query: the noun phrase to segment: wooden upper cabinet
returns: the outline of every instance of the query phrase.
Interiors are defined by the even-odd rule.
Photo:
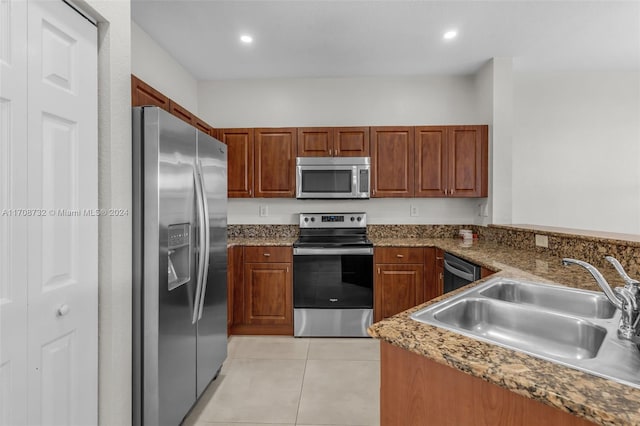
[[[170,99],[158,91],[135,76],[131,74],[131,96],[132,106],[157,106],[167,111],[170,111]]]
[[[369,127],[339,127],[337,128],[333,128],[334,156],[349,157],[365,157],[370,155],[370,146]]]
[[[448,128],[448,193],[449,197],[486,197],[488,193],[488,127],[484,125],[477,126],[457,126]]]
[[[295,196],[295,163],[297,139],[297,128],[256,128],[255,133],[254,148],[254,197],[270,197],[291,198]]]
[[[197,128],[203,132],[209,135],[211,135],[212,127],[206,123],[206,122],[195,116],[193,116],[193,118],[192,122],[193,126]]]
[[[298,128],[297,156],[303,157],[324,156],[344,157],[365,156],[369,156],[369,127],[319,127],[317,128]]]
[[[476,126],[424,126],[415,128],[415,140],[416,159],[415,180],[416,184],[415,195],[419,197],[486,197],[488,184],[488,144],[487,140],[488,128],[485,124]]]
[[[334,134],[331,128],[297,128],[297,156],[304,157],[310,157],[333,156],[333,140]]]
[[[414,129],[410,127],[371,127],[370,132],[370,139],[372,170],[372,197],[412,197],[414,193],[414,164],[415,160],[414,143]]]
[[[228,196],[231,198],[249,198],[253,196],[253,175],[254,153],[254,129],[240,128],[235,129],[218,129],[217,135],[219,140],[226,144],[228,148],[227,152],[228,164]]]
[[[447,163],[446,159],[447,143],[447,127],[415,127],[415,150],[416,154],[415,169],[415,195],[418,197],[442,197],[446,195],[445,192],[447,177]]]
[[[181,106],[172,100],[170,100],[169,105],[169,112],[173,115],[177,117],[190,124],[194,124],[194,115],[185,108]]]

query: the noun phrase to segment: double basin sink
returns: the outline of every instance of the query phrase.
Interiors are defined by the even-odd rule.
[[[473,338],[505,347],[635,387],[640,389],[640,353],[634,343],[618,339],[617,332],[620,313],[602,293],[553,285],[495,277],[484,283],[411,314],[413,320],[443,328]]]

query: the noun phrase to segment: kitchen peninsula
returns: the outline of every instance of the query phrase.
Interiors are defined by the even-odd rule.
[[[448,294],[373,325],[369,330],[372,336],[381,339],[381,424],[419,424],[427,417],[437,424],[467,424],[472,418],[480,424],[553,424],[584,425],[593,423],[604,425],[638,424],[640,420],[640,390],[527,355],[414,321],[409,314],[452,295]],[[551,282],[577,288],[599,291],[591,276],[584,269],[563,267],[558,256],[543,251],[509,247],[494,241],[481,240],[468,247],[456,240],[390,239],[374,239],[375,246],[392,245],[428,246],[432,245],[497,271],[496,275],[533,281]],[[606,254],[637,256],[640,246],[636,241],[625,244],[615,241],[599,246],[594,237],[577,239],[567,245],[576,251],[575,257],[585,257],[584,251],[591,251],[593,256],[602,257]],[[624,284],[613,269],[602,266],[601,270],[612,285]],[[492,229],[502,234],[516,231],[509,227]],[[427,387],[427,378],[446,387]],[[430,411],[439,405],[443,412]],[[637,275],[637,264],[630,267]],[[494,227],[481,229],[481,234]],[[526,240],[516,237],[514,241]],[[560,410],[549,410],[549,406]]]

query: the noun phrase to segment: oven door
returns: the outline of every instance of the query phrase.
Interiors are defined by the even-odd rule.
[[[294,308],[309,308],[324,309],[347,308],[373,308],[373,260],[372,249],[366,248],[345,249],[341,248],[295,248],[293,266]]]

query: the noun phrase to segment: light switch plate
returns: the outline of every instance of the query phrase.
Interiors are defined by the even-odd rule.
[[[410,205],[410,216],[415,217],[419,216],[419,211],[418,207],[414,205]]]
[[[268,215],[268,205],[260,205],[259,208],[259,216],[262,217],[267,217]]]

